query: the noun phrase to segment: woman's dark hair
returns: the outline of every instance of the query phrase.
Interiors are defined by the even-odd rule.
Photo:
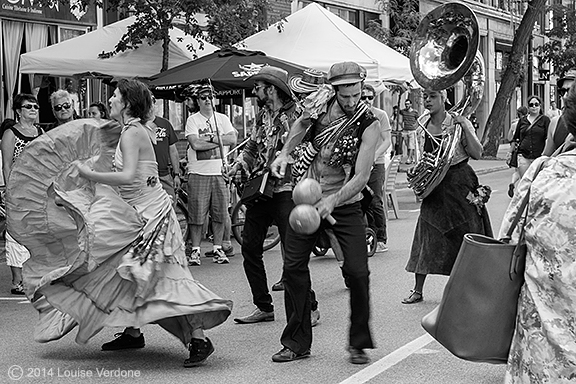
[[[153,106],[151,93],[146,85],[142,81],[131,79],[132,80],[124,79],[120,79],[117,84],[117,87],[121,95],[130,116],[142,119],[144,122],[149,120],[154,117],[151,112]]]
[[[96,107],[100,111],[101,117],[101,118],[105,119],[109,119],[109,115],[106,106],[101,102],[95,102],[89,105],[91,106],[88,107]]]
[[[567,129],[571,134],[576,136],[576,82],[573,82],[569,90],[567,95],[564,99],[564,110],[561,118],[564,119]]]
[[[17,94],[14,98],[13,105],[13,110],[15,111],[22,108],[22,105],[26,102],[31,102],[37,104],[38,104],[38,102],[37,98],[33,95],[32,94],[20,93],[21,94]]]

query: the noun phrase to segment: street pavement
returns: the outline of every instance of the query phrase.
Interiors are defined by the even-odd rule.
[[[389,251],[370,258],[372,315],[371,326],[377,348],[368,352],[372,360],[371,364],[364,366],[351,365],[347,360],[346,347],[349,311],[348,296],[339,269],[331,251],[325,257],[311,257],[310,265],[313,287],[317,294],[321,315],[320,324],[315,327],[311,358],[295,362],[280,364],[271,362],[271,356],[281,348],[279,339],[286,320],[283,292],[273,292],[276,321],[250,325],[236,325],[232,319],[249,313],[254,308],[242,266],[242,257],[235,243],[236,254],[228,265],[213,264],[209,258],[202,258],[202,266],[190,268],[195,278],[223,297],[233,300],[235,308],[226,323],[206,333],[215,344],[216,351],[203,366],[192,369],[181,368],[188,352],[177,340],[156,325],[145,326],[146,348],[117,352],[102,352],[99,345],[112,339],[115,332],[121,332],[121,328],[105,328],[85,345],[74,343],[75,330],[58,341],[42,344],[33,341],[34,326],[39,315],[26,300],[9,295],[10,273],[3,260],[0,266],[0,338],[3,346],[0,350],[0,383],[24,382],[29,383],[118,383],[139,382],[168,384],[192,381],[196,383],[272,384],[279,383],[330,384],[334,383],[437,384],[497,384],[503,381],[505,366],[466,362],[453,356],[427,334],[420,325],[420,319],[439,304],[447,276],[428,276],[424,291],[425,302],[413,305],[404,305],[399,302],[413,286],[413,275],[404,271],[420,206],[410,189],[403,187],[401,172],[398,179],[399,219],[388,220]],[[470,161],[479,174],[480,182],[491,186],[493,191],[488,207],[496,232],[509,201],[506,192],[511,173],[504,164],[503,155],[497,160]],[[269,287],[280,278],[282,263],[279,246],[265,253]],[[210,248],[210,243],[203,242],[203,252]]]

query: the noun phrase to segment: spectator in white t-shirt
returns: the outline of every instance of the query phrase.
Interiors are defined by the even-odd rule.
[[[214,93],[212,87],[207,83],[198,88],[196,96],[200,111],[188,117],[185,130],[185,135],[189,145],[187,156],[188,160],[188,207],[189,213],[190,239],[186,245],[186,253],[189,265],[200,265],[200,248],[203,226],[209,210],[211,215],[214,240],[213,245],[213,262],[220,264],[230,262],[222,248],[225,223],[229,218],[228,208],[229,196],[229,191],[222,173],[222,157],[227,154],[220,153],[224,146],[236,145],[237,134],[230,121],[226,115],[214,111]]]

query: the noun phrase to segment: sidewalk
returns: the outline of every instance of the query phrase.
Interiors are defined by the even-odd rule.
[[[505,162],[506,155],[509,149],[509,143],[499,145],[499,148],[496,159],[484,160],[485,159],[477,160],[470,159],[469,163],[478,175],[509,169]],[[396,180],[396,189],[408,188],[408,184],[406,174],[406,170],[413,166],[401,162],[399,171]]]

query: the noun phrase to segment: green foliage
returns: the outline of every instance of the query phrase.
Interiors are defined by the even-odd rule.
[[[388,15],[390,19],[390,24],[389,28],[383,28],[380,23],[373,20],[369,22],[365,32],[387,45],[406,56],[409,56],[410,47],[415,32],[421,19],[419,11],[419,0],[382,0],[378,2],[384,15]]]
[[[208,16],[207,36],[209,42],[222,48],[230,47],[234,44],[259,31],[267,28],[268,24],[267,13],[269,5],[267,0],[255,0],[251,1],[243,0],[231,1],[220,4],[215,4],[205,10]]]
[[[145,42],[151,45],[159,41],[163,41],[164,53],[162,71],[166,70],[168,65],[168,53],[169,31],[177,20],[185,22],[177,24],[186,34],[195,38],[202,48],[202,38],[220,47],[228,47],[268,26],[267,22],[268,0],[109,0],[107,11],[119,11],[126,15],[131,14],[136,17],[135,23],[131,25],[112,51],[99,53],[101,58],[108,58],[120,52],[136,48]],[[89,6],[95,4],[102,7],[102,0],[59,0],[75,8]],[[201,27],[195,17],[196,13],[206,13],[208,24],[205,31]],[[51,4],[53,0],[37,0],[39,4],[47,5]],[[189,44],[188,49],[194,51],[193,47]]]
[[[550,38],[550,41],[535,49],[536,52],[544,62],[550,62],[553,66],[553,73],[561,78],[569,69],[576,68],[576,11],[560,4],[549,6],[549,9],[553,15],[553,26],[546,32],[546,36]]]

